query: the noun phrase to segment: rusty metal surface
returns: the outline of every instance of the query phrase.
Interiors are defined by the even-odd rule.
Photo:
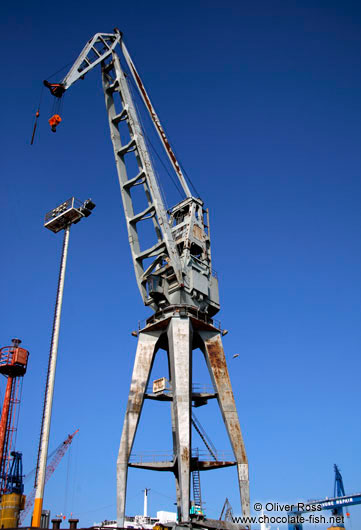
[[[175,470],[176,462],[172,461],[155,461],[153,462],[129,462],[128,466],[134,468],[149,470],[164,471],[169,471],[174,472]],[[223,468],[236,466],[238,462],[234,461],[200,461],[197,463],[192,460],[190,466],[190,471],[193,471],[197,469],[200,471],[205,471]]]
[[[124,521],[125,497],[128,467],[173,472],[176,480],[177,502],[179,518],[185,524],[191,524],[189,519],[190,499],[190,473],[196,469],[203,471],[232,466],[237,466],[240,493],[243,515],[249,515],[249,495],[248,464],[230,379],[223,349],[220,330],[213,326],[211,319],[199,320],[196,315],[198,313],[187,306],[172,306],[157,316],[162,319],[149,319],[145,328],[139,331],[139,340],[118,460],[118,526]],[[192,381],[192,350],[198,347],[202,348],[212,380],[214,392],[209,391],[204,393],[204,399],[216,396],[232,447],[233,455],[219,457],[215,461],[204,455],[196,459],[191,454],[191,406],[197,395],[201,396],[202,392],[194,392]],[[173,453],[163,458],[136,458],[130,454],[143,404],[145,398],[171,401]],[[169,389],[154,394],[148,387],[150,373],[156,349],[160,347],[167,351],[169,366]]]
[[[175,450],[175,454],[177,458],[177,475],[179,483],[179,492],[180,496],[178,508],[180,519],[184,522],[189,520],[190,500],[191,429],[192,377],[191,373],[192,331],[191,323],[189,318],[172,317],[168,330],[168,349],[173,395],[172,407],[173,411],[172,421],[176,446]]]
[[[248,463],[237,411],[227,366],[222,343],[220,332],[210,332],[200,331],[200,335],[203,341],[203,350],[213,383],[218,394],[218,401],[221,412],[228,434],[237,463],[238,478],[239,484],[242,509],[244,515],[249,515],[250,511]]]
[[[219,332],[204,342],[211,373],[213,375],[215,388],[217,389],[222,415],[230,434],[230,440],[236,456],[240,456],[242,463],[247,463],[247,458],[242,436],[236,407],[223,348]]]
[[[151,370],[154,359],[157,343],[160,336],[160,332],[155,332],[151,333],[139,333],[138,345],[134,365],[126,412],[120,444],[117,462],[117,513],[118,525],[122,526],[124,522],[127,480],[128,463],[138,425]]]
[[[165,329],[168,325],[172,317],[179,316],[180,312],[185,311],[186,313],[191,319],[193,329],[212,331],[220,331],[220,328],[216,326],[214,320],[205,313],[201,311],[196,307],[195,307],[184,304],[182,305],[169,305],[161,311],[157,312],[146,320],[146,324],[143,329],[146,330]]]
[[[150,462],[146,463],[136,462],[129,462],[128,466],[132,468],[136,468],[140,469],[156,471],[163,471],[174,472],[175,463],[172,461],[159,461],[155,462]]]

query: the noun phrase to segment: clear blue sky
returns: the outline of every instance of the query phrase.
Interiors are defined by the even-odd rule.
[[[50,95],[44,92],[36,145],[28,145],[43,80],[76,58],[91,35],[119,27],[181,159],[211,213],[212,253],[220,279],[222,325],[230,331],[224,342],[249,459],[252,500],[281,502],[329,496],[333,493],[333,463],[340,465],[347,493],[361,491],[360,364],[360,239],[361,233],[360,186],[360,5],[349,1],[273,1],[93,2],[21,2],[2,5],[2,112],[1,147],[2,203],[1,346],[17,335],[31,354],[24,385],[17,446],[23,453],[25,471],[35,467],[62,235],[55,235],[42,228],[43,214],[70,196],[92,197],[98,205],[92,217],[72,228],[64,302],[50,448],[56,447],[71,431],[81,429],[70,452],[47,485],[44,506],[54,513],[65,512],[80,516],[82,527],[115,516],[115,464],[136,345],[130,333],[149,313],[140,299],[133,272],[98,70],[65,94],[63,121],[55,136],[46,124],[53,104]],[[130,471],[127,514],[142,512],[142,488],[150,487],[150,511],[174,509],[173,476],[143,471]],[[146,403],[135,450],[171,450],[167,404]],[[202,483],[207,515],[218,518],[226,495],[237,514],[239,506],[235,469],[204,474]],[[219,450],[229,448],[215,403],[197,413]],[[195,381],[208,383],[200,358],[196,355]],[[361,507],[351,508],[352,529],[361,528]],[[155,365],[154,377],[164,375],[164,359]],[[178,199],[167,182],[171,202]]]

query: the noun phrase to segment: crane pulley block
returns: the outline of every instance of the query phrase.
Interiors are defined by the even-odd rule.
[[[62,119],[59,114],[54,114],[48,121],[51,128],[52,132],[56,132],[56,127],[61,123]]]
[[[65,92],[65,88],[63,84],[61,83],[49,83],[48,81],[44,80],[43,83],[50,91],[52,95],[60,99],[64,93]]]

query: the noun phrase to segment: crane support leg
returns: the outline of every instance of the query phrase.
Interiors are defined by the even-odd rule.
[[[200,331],[199,334],[203,342],[203,350],[210,374],[214,385],[218,395],[218,401],[221,412],[228,434],[237,463],[239,485],[242,509],[242,513],[246,516],[250,515],[249,477],[248,472],[248,463],[237,411],[225,358],[220,332],[214,332]]]
[[[171,377],[173,392],[173,399],[172,403],[176,442],[177,446],[177,476],[179,484],[180,496],[180,507],[180,521],[185,522],[189,521],[190,507],[190,472],[191,456],[190,452],[191,444],[191,381],[192,327],[190,318],[172,317],[168,329],[168,352],[169,356]]]
[[[174,305],[149,318],[146,327],[139,332],[139,338],[127,408],[123,428],[117,465],[117,485],[118,527],[123,527],[124,521],[128,467],[173,472],[175,476],[179,524],[187,526],[191,523],[190,500],[191,472],[195,470],[210,469],[215,462],[218,467],[237,465],[243,515],[249,515],[250,511],[248,465],[234,399],[221,340],[220,331],[204,314],[201,320],[196,308],[184,305],[178,306]],[[202,460],[202,468],[198,467],[200,458],[192,454],[192,403],[195,395],[192,389],[192,362],[193,350],[199,348],[203,351],[217,397],[223,419],[233,448],[234,460],[225,462]],[[173,458],[166,462],[162,460],[144,461],[129,461],[143,404],[145,398],[153,399],[154,395],[146,392],[154,359],[159,347],[167,352],[170,385],[166,392],[159,390],[154,391],[159,399],[171,402],[171,410],[173,449]]]
[[[156,350],[156,346],[161,332],[140,332],[138,342],[131,383],[127,407],[120,444],[117,462],[117,521],[118,527],[123,527],[124,523],[126,494],[128,464],[130,455],[134,441],[144,400],[144,396],[149,379]]]
[[[176,468],[174,472],[176,491],[177,511],[177,519],[180,520],[181,510],[181,498],[179,482],[178,477],[178,471]],[[177,444],[176,427],[175,420],[174,407],[172,406],[170,407],[171,415],[172,432],[173,448],[173,454],[176,455],[177,453]],[[169,363],[169,379],[171,382],[171,368]],[[169,361],[169,354],[168,356],[168,363]]]

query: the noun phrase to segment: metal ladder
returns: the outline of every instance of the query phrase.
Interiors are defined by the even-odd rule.
[[[197,467],[192,472],[193,495],[193,499],[196,506],[198,506],[202,509],[201,487],[200,480],[200,475],[198,463],[199,461],[199,451],[197,447],[196,449],[196,463]]]
[[[193,412],[192,414],[192,418],[191,420],[192,424],[210,453],[214,459],[216,461],[217,461],[217,457],[216,455],[217,451],[215,447],[202,426],[197,418]]]

